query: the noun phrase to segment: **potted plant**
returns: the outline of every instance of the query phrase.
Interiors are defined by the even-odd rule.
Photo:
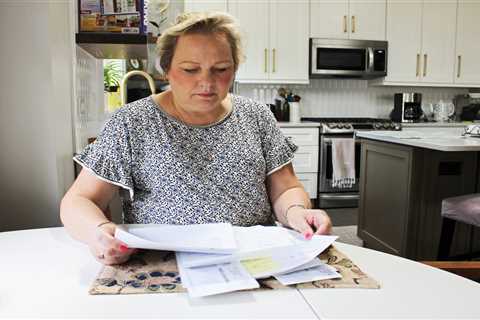
[[[121,106],[121,99],[119,89],[120,83],[122,76],[122,72],[117,62],[111,61],[104,65],[104,98],[106,110],[109,113],[114,111]]]

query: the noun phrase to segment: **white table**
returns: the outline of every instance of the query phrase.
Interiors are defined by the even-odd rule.
[[[439,316],[449,318],[480,318],[480,284],[459,277],[424,265],[375,251],[339,243],[337,247],[353,259],[359,266],[382,284],[382,289],[321,289],[260,291],[240,292],[192,300],[184,293],[127,295],[89,295],[87,290],[102,266],[91,257],[87,247],[71,239],[62,228],[51,228],[0,233],[0,246],[2,253],[0,263],[0,318],[10,317],[115,318],[268,318],[272,319],[287,318],[304,319],[369,318],[435,318]]]
[[[365,272],[371,276],[381,284],[381,289],[377,290],[372,289],[364,290],[358,289],[300,290],[306,299],[321,319],[412,319],[480,319],[480,284],[453,274],[411,260],[377,251],[343,244],[335,245]]]

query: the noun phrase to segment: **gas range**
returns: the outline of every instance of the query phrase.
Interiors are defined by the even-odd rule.
[[[309,117],[305,117],[300,120],[305,121],[317,122],[321,124],[320,129],[321,134],[344,134],[353,133],[359,130],[386,130],[401,131],[401,125],[390,120],[391,119],[367,118],[331,118]]]

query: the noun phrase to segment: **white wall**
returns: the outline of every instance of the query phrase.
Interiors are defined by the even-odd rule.
[[[0,82],[0,231],[60,225],[59,217],[59,201],[73,180],[73,166],[72,162],[73,142],[71,120],[73,43],[70,18],[71,14],[68,1],[15,1],[1,0],[0,5],[0,35],[1,51],[0,68],[2,75]]]
[[[399,92],[418,92],[422,93],[422,103],[427,103],[436,102],[441,99],[446,100],[451,100],[456,94],[466,94],[469,90],[461,88],[436,88],[414,87],[369,87],[367,80],[333,79],[311,79],[309,85],[265,85],[241,84],[238,86],[239,94],[251,97],[255,97],[255,88],[258,96],[260,88],[266,92],[265,96],[268,101],[272,101],[277,89],[281,87],[289,88],[302,97],[301,104],[301,116],[306,117],[377,117],[388,118],[389,114],[393,107],[393,94]]]

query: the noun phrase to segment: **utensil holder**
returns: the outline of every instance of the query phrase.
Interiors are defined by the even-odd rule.
[[[295,123],[299,123],[300,121],[300,103],[298,102],[289,102],[289,121]]]

